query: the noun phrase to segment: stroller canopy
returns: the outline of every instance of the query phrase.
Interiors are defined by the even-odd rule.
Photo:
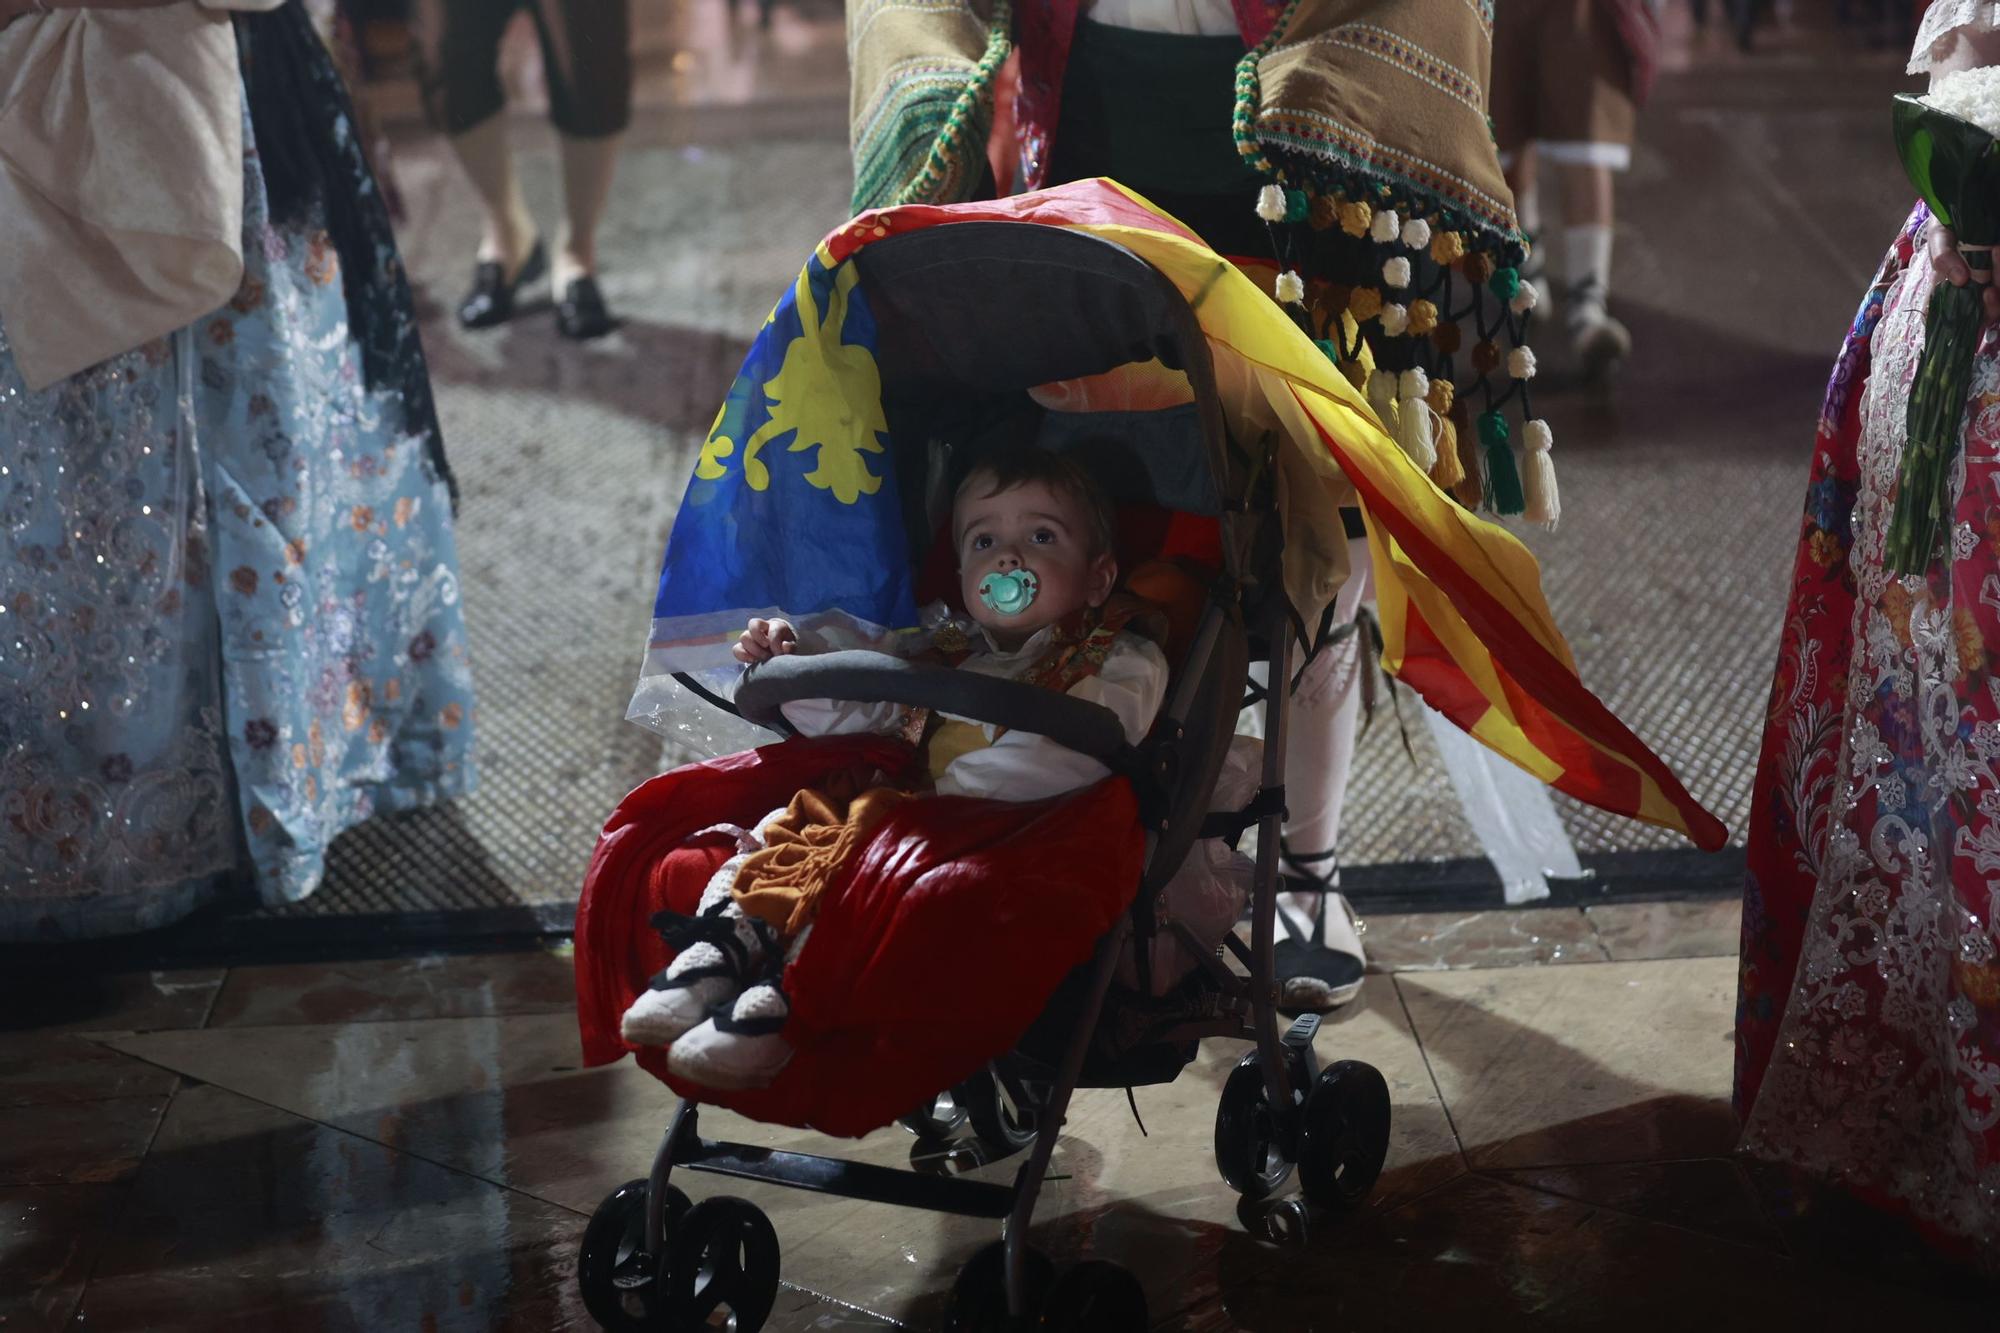
[[[1305,623],[1316,624],[1345,574],[1341,503],[1364,509],[1377,582],[1385,667],[1485,745],[1571,796],[1720,847],[1727,831],[1583,684],[1544,599],[1535,558],[1507,531],[1461,508],[1408,460],[1349,382],[1267,294],[1178,223],[1114,182],[1094,180],[992,202],[895,208],[863,214],[827,237],[765,323],[705,440],[666,551],[639,696],[671,673],[722,668],[747,616],[781,614],[864,643],[915,623],[915,572],[939,512],[933,461],[939,434],[964,439],[1033,400],[1055,428],[1094,429],[1108,395],[1132,461],[1121,498],[1211,514],[1239,490],[1246,454],[1227,445],[1277,434],[1286,595]]]
[[[857,252],[853,260],[873,319],[891,456],[900,476],[922,482],[930,444],[940,433],[960,443],[1020,432],[1028,408],[1039,439],[1087,431],[1124,437],[1119,465],[1096,467],[1114,498],[1212,515],[1231,486],[1227,432],[1205,335],[1189,303],[1165,276],[1130,250],[1085,231],[1041,223],[979,221],[894,234]],[[1116,395],[1120,410],[1064,411],[1052,418],[1033,405],[1031,391],[1102,378],[1129,365],[1153,367],[1156,386],[1136,404],[1131,391]],[[920,546],[930,538],[937,514],[908,512],[911,540]]]

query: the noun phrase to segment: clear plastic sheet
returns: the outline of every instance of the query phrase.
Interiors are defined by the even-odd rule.
[[[743,719],[715,700],[731,701],[743,668],[732,661],[675,672],[651,671],[642,674],[628,707],[626,719],[663,736],[662,764],[667,768],[733,753],[779,740],[781,733]],[[908,657],[927,651],[940,629],[951,628],[961,639],[975,631],[975,622],[954,613],[943,602],[920,607],[918,628],[868,636],[843,619],[807,621],[799,627],[801,646],[812,651],[863,648]],[[690,688],[681,677],[691,680],[699,689]]]
[[[750,722],[700,696],[672,674],[651,674],[641,677],[628,707],[627,719],[662,735],[661,771],[775,742],[781,734]],[[720,698],[728,699],[739,671],[735,668],[717,668],[686,674],[701,687]]]
[[[1151,994],[1163,995],[1200,963],[1180,937],[1167,929],[1168,921],[1183,921],[1208,954],[1218,947],[1246,910],[1253,887],[1254,864],[1249,856],[1218,839],[1197,839],[1178,871],[1160,891],[1158,905],[1161,931],[1151,943]],[[1238,735],[1232,743],[1210,801],[1210,812],[1239,811],[1252,801],[1260,785],[1263,747],[1259,739]],[[1136,958],[1127,952],[1119,963],[1119,981],[1128,987],[1138,989]]]

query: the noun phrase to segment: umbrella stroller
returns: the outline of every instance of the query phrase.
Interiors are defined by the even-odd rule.
[[[787,975],[798,1053],[769,1089],[722,1095],[689,1086],[647,1176],[611,1194],[591,1220],[578,1261],[587,1308],[607,1328],[703,1328],[726,1307],[741,1330],[761,1326],[777,1293],[780,1248],[768,1218],[741,1198],[690,1203],[671,1178],[686,1169],[1003,1221],[1002,1238],[969,1261],[952,1291],[954,1327],[1145,1328],[1144,1298],[1131,1274],[1097,1261],[1060,1274],[1027,1244],[1028,1229],[1070,1098],[1079,1090],[1171,1082],[1208,1038],[1252,1043],[1223,1086],[1215,1121],[1216,1166],[1245,1198],[1270,1196],[1296,1172],[1308,1200],[1338,1210],[1365,1199],[1387,1154],[1391,1104],[1380,1073],[1355,1061],[1317,1067],[1314,1016],[1283,1023],[1272,971],[1287,693],[1270,689],[1260,779],[1247,802],[1217,811],[1214,794],[1258,660],[1286,683],[1337,584],[1334,489],[1351,480],[1385,537],[1422,553],[1395,590],[1414,595],[1391,622],[1392,651],[1460,725],[1498,735],[1489,713],[1515,721],[1525,754],[1587,799],[1719,839],[1720,831],[1654,758],[1576,683],[1533,580],[1506,582],[1527,557],[1495,528],[1459,514],[1389,443],[1345,382],[1249,281],[1139,199],[1104,181],[1001,202],[865,214],[827,240],[765,330],[711,432],[670,544],[636,716],[658,715],[668,678],[721,702],[712,673],[746,614],[778,612],[880,643],[912,618],[953,478],[982,444],[1025,440],[1076,457],[1120,508],[1121,556],[1177,560],[1168,697],[1144,742],[1131,746],[1109,710],[1052,691],[863,650],[778,658],[743,673],[732,706],[750,720],[780,725],[783,702],[811,698],[901,702],[1037,733],[1102,761],[1117,776],[1042,811],[965,812],[926,825],[922,800],[879,834],[897,853],[862,862]],[[723,818],[754,819],[798,786],[883,740],[796,740],[664,775],[636,791],[606,825],[579,907],[576,968],[587,1061],[624,1055],[615,1018],[664,960],[644,921],[660,905],[686,912],[706,872],[666,872],[697,832]],[[953,1133],[962,1117],[993,1148],[1028,1151],[1011,1187],[708,1140],[698,1130],[704,1101],[762,1119],[856,1135],[898,1119],[925,1134]],[[1191,935],[1164,892],[1198,840],[1259,832],[1248,938],[1184,939],[1197,966],[1163,998],[1149,974],[1161,934]],[[1002,888],[1036,884],[1065,909],[1023,937],[983,922],[977,954],[1009,965],[975,994],[983,1018],[916,1016],[866,1000],[907,988]],[[982,873],[928,879],[967,856]],[[1428,570],[1462,585],[1435,598]],[[640,1062],[666,1079],[656,1051]]]

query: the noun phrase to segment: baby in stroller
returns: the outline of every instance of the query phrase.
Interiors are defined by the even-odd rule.
[[[1167,689],[1169,665],[1157,642],[1159,617],[1136,598],[1119,593],[1111,508],[1091,476],[1073,460],[1038,448],[1015,446],[981,457],[959,483],[952,501],[950,535],[966,619],[936,617],[929,652],[961,670],[1030,683],[1101,705],[1117,716],[1129,745],[1144,740]],[[843,861],[895,804],[914,794],[910,783],[835,782],[806,791],[738,836],[739,850],[714,873],[693,916],[661,912],[653,921],[677,955],[622,1017],[621,1032],[634,1045],[669,1045],[668,1069],[691,1082],[720,1090],[764,1087],[786,1066],[792,1052],[780,1034],[790,1014],[779,976],[812,932],[816,901]],[[936,794],[1031,802],[1075,791],[1111,776],[1103,762],[1038,735],[893,703],[799,700],[783,705],[784,720],[807,736],[868,732],[901,736],[922,746],[920,783]],[[752,619],[733,649],[746,669],[779,656],[823,650],[824,645],[782,619]]]

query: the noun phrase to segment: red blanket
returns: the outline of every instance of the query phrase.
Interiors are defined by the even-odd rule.
[[[667,1077],[662,1050],[638,1050],[638,1063],[681,1093],[763,1120],[856,1137],[881,1127],[1011,1048],[1070,970],[1083,962],[1130,902],[1141,871],[1143,841],[1129,784],[1117,778],[1057,801],[1021,804],[943,797],[908,802],[878,828],[849,874],[822,895],[816,931],[784,976],[793,1011],[785,1035],[797,1053],[773,1086],[752,1092],[716,1093]],[[577,917],[575,961],[584,1061],[591,1065],[613,1062],[631,1049],[617,1031],[622,1013],[673,956],[648,921],[658,909],[692,912],[713,870],[736,849],[732,838],[689,836],[715,822],[749,823],[786,804],[797,790],[847,767],[903,770],[912,752],[899,742],[871,736],[798,739],[669,772],[628,794],[607,822],[587,873]]]

